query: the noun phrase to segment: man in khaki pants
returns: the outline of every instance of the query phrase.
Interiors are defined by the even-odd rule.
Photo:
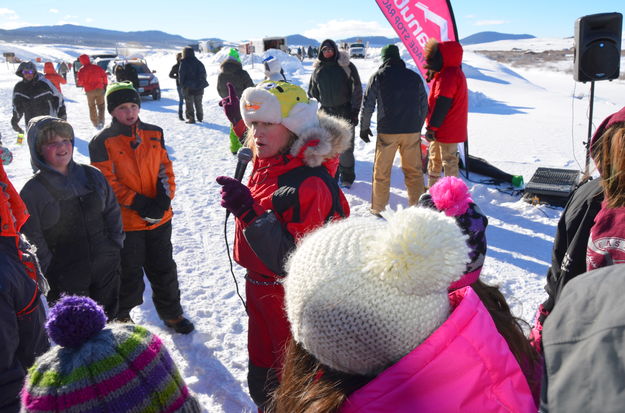
[[[82,66],[77,74],[77,85],[84,88],[86,95],[90,113],[90,119],[95,128],[99,130],[104,126],[105,118],[105,90],[108,83],[108,79],[105,71],[97,65],[91,63],[88,55],[84,54],[78,57]]]
[[[371,117],[377,103],[377,138],[373,174],[371,213],[378,216],[389,202],[391,169],[397,149],[399,149],[406,188],[408,193],[408,206],[415,205],[424,191],[424,184],[421,159],[420,132],[427,113],[427,97],[423,83],[419,75],[407,68],[400,56],[397,46],[391,44],[382,48],[381,54],[383,62],[379,69],[370,79],[365,93],[360,122],[360,138],[366,142],[370,142],[369,136],[373,136],[370,127]]]

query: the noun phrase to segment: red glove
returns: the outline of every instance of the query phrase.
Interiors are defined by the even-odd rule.
[[[226,116],[233,125],[235,125],[242,119],[240,109],[239,103],[239,99],[236,94],[236,90],[232,83],[228,82],[227,85],[229,95],[221,100],[218,105],[224,108],[224,112]]]

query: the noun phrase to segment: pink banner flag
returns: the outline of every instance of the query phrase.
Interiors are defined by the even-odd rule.
[[[440,41],[457,40],[457,31],[450,2],[446,0],[376,0],[378,5],[413,58],[416,66],[420,69],[422,75],[425,79],[426,71],[423,67],[425,63],[424,48],[429,38],[433,37]]]

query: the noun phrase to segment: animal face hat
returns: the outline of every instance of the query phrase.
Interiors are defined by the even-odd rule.
[[[336,370],[350,374],[375,375],[399,360],[422,342],[445,321],[450,312],[447,288],[464,271],[468,249],[465,238],[453,219],[426,208],[409,208],[387,215],[388,221],[370,218],[351,218],[330,224],[306,236],[301,242],[287,263],[288,275],[285,280],[286,308],[294,339],[323,364]]]
[[[263,81],[255,87],[245,89],[240,100],[240,108],[243,119],[248,128],[255,122],[264,122],[281,124],[298,136],[306,129],[319,126],[319,120],[317,114],[317,102],[309,98],[304,90],[298,86],[284,81]]]

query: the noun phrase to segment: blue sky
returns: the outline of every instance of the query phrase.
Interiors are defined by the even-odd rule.
[[[378,35],[395,36],[374,0],[327,0],[287,1],[283,0],[257,1],[172,0],[164,1],[125,0],[106,0],[95,3],[87,0],[39,0],[15,1],[0,0],[0,29],[10,29],[26,26],[51,25],[68,23],[122,31],[159,30],[193,39],[215,37],[234,41],[276,35],[302,34],[320,40],[327,38],[339,39],[354,36]],[[524,0],[520,1],[500,0],[452,0],[460,38],[482,31],[494,31],[517,34],[532,34],[538,37],[568,37],[573,35],[574,20],[588,14],[616,11],[625,14],[625,0]]]

